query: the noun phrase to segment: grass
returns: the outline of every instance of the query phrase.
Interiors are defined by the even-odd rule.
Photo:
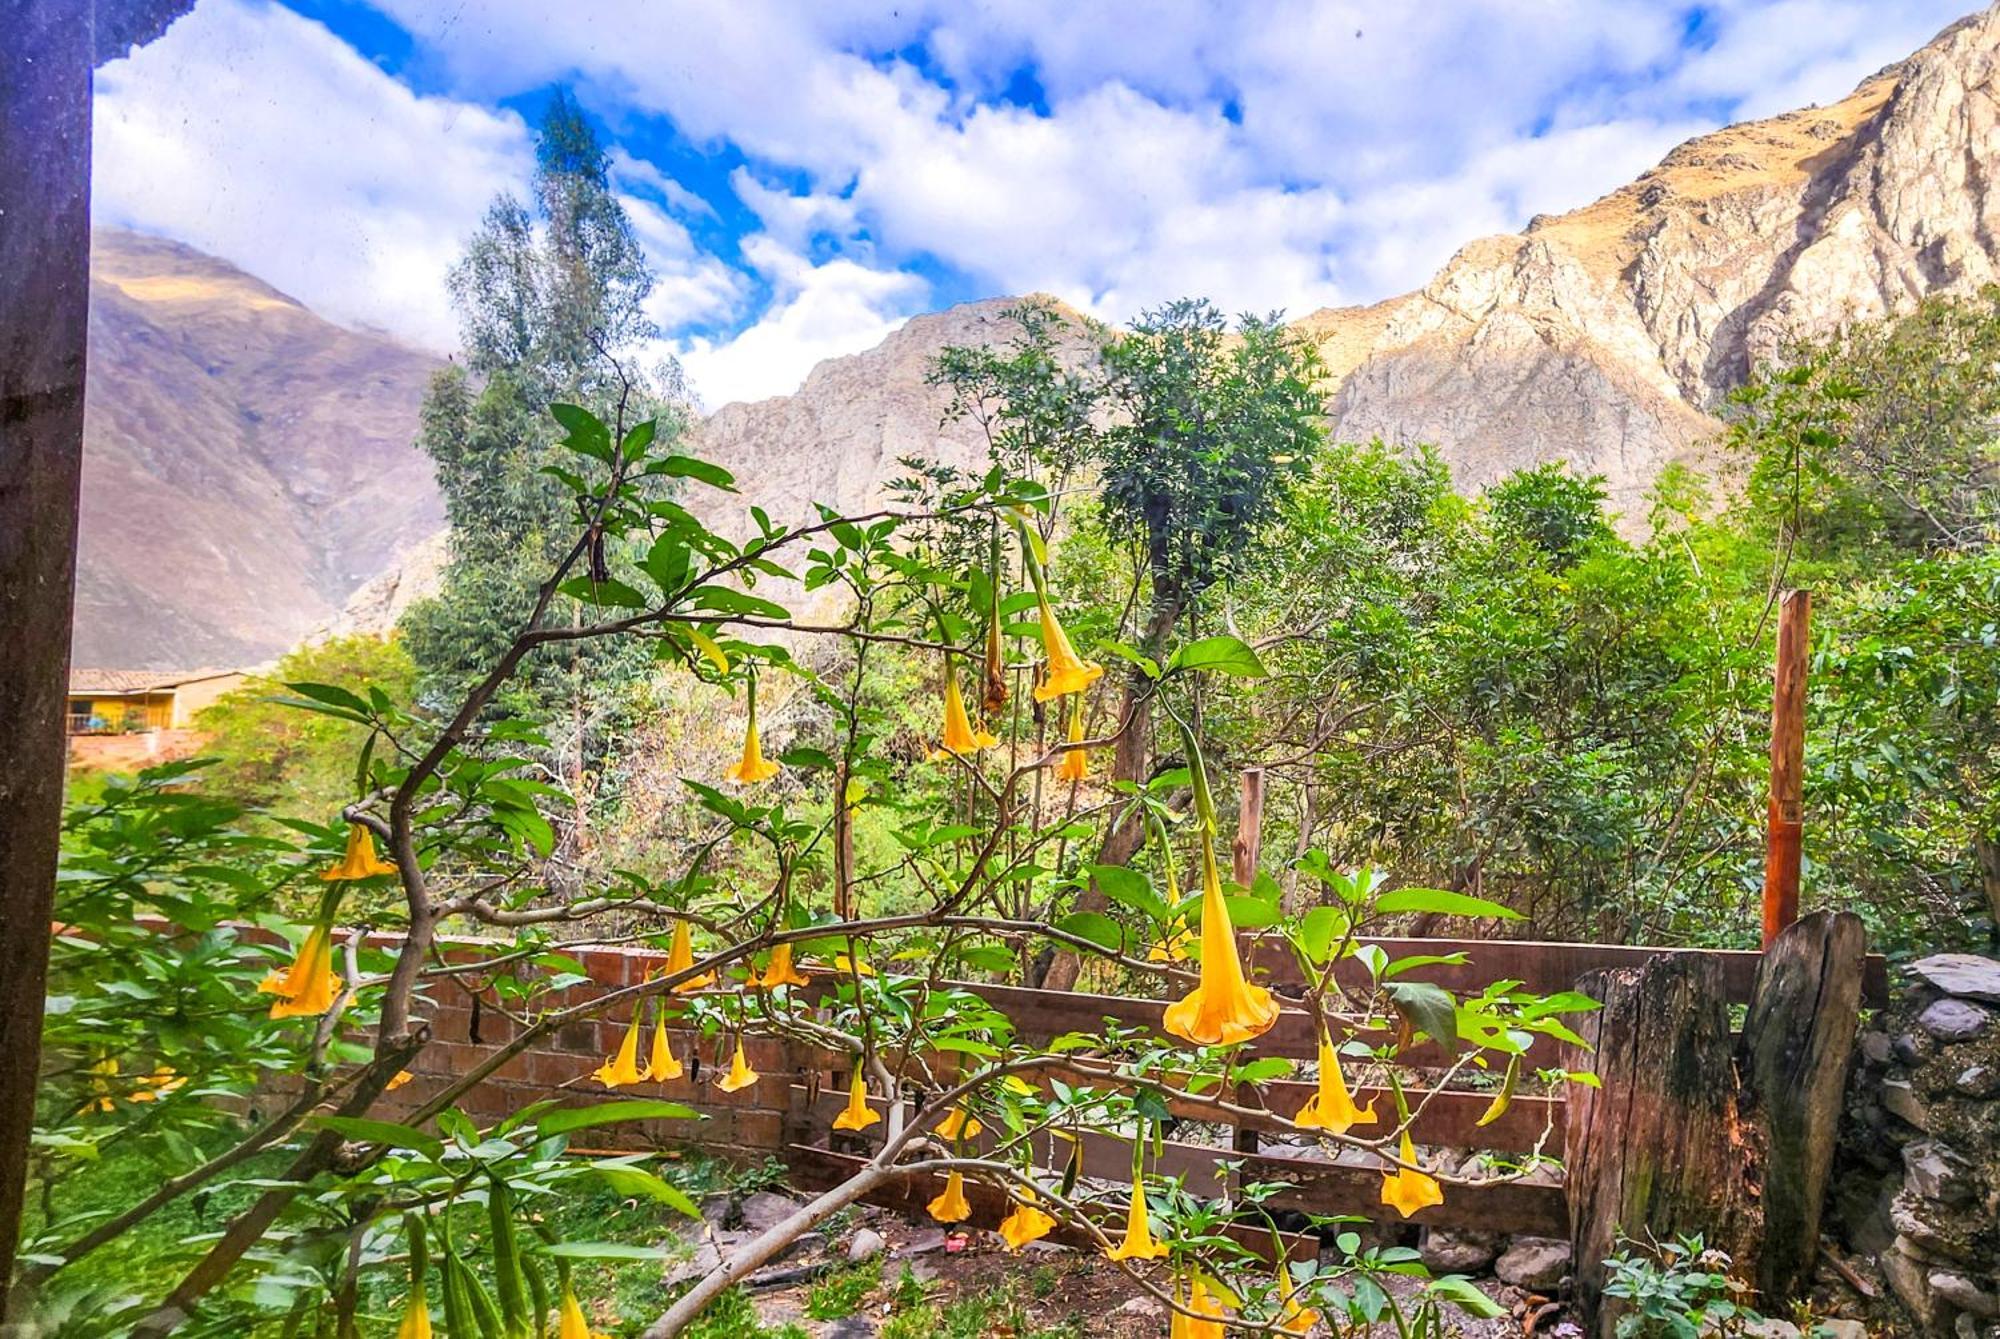
[[[878,1257],[825,1276],[810,1288],[807,1303],[807,1313],[814,1320],[834,1320],[853,1315],[868,1296],[881,1285],[882,1260]]]

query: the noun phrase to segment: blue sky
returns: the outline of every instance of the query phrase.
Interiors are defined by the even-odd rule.
[[[705,404],[790,392],[818,360],[871,347],[911,315],[974,298],[1043,290],[1111,321],[1185,293],[1260,312],[1369,302],[1417,287],[1464,242],[1582,204],[1636,176],[1681,140],[1725,123],[1835,99],[1969,9],[1968,0],[1433,0],[1061,0],[796,0],[202,0],[162,40],[99,71],[94,189],[97,218],[179,238],[234,262],[331,316],[446,352],[456,340],[442,275],[496,192],[525,187],[534,118],[555,87],[570,89],[613,146],[616,181],[661,277],[651,311]]]

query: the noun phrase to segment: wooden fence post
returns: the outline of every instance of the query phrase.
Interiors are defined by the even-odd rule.
[[[1797,919],[1801,858],[1803,758],[1811,592],[1789,589],[1780,597],[1772,715],[1766,871],[1763,904],[1763,944],[1768,949],[1783,930]]]

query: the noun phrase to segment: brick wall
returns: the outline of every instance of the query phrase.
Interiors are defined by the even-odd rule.
[[[778,1152],[805,1133],[806,1092],[793,1086],[826,1078],[832,1057],[820,1049],[765,1037],[745,1037],[745,1054],[760,1081],[744,1090],[723,1093],[715,1082],[727,1073],[729,1038],[702,1040],[697,1032],[668,1027],[673,1050],[685,1070],[681,1078],[662,1083],[646,1082],[608,1091],[592,1075],[622,1042],[632,1011],[622,1004],[600,1017],[572,1022],[550,1031],[458,1099],[457,1105],[484,1126],[533,1102],[554,1098],[582,1103],[618,1098],[665,1098],[696,1108],[706,1119],[638,1122],[601,1127],[578,1134],[577,1146],[632,1149],[691,1144],[731,1157],[753,1159]],[[427,988],[434,1005],[418,1009],[430,1022],[434,1038],[411,1067],[413,1080],[385,1096],[378,1113],[391,1120],[412,1111],[515,1037],[516,1025],[497,1009],[490,989],[476,997],[448,979]],[[537,999],[537,1009],[565,1009],[639,981],[665,964],[665,955],[651,950],[610,947],[567,951],[592,980]],[[653,1036],[649,1005],[639,1056],[643,1068]]]

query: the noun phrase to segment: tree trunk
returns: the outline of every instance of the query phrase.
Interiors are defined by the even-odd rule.
[[[2000,840],[1992,837],[1974,838],[1974,850],[1989,917],[1992,923],[1990,939],[1995,944],[2000,946]]]
[[[1126,676],[1118,737],[1114,750],[1112,779],[1143,784],[1149,773],[1151,753],[1150,709],[1152,681],[1134,667]],[[1102,865],[1126,865],[1141,846],[1145,831],[1143,817],[1135,810],[1109,828],[1095,863]],[[1042,989],[1072,991],[1082,964],[1075,950],[1060,949],[1053,953],[1038,985]],[[1179,613],[1178,602],[1153,609],[1142,651],[1159,661]],[[1073,910],[1104,912],[1110,901],[1094,883],[1079,896]]]
[[[65,766],[64,717],[73,602],[75,542],[81,464],[88,292],[90,103],[94,24],[88,7],[71,0],[21,0],[10,7],[0,97],[0,339],[0,629],[0,828],[0,1319],[5,1317],[21,1216],[38,1075],[49,933]]]
[[[1596,1053],[1566,1047],[1564,1068],[1597,1073],[1602,1088],[1570,1086],[1565,1155],[1577,1296],[1588,1332],[1607,1337],[1614,1333],[1618,1307],[1604,1298],[1605,1258],[1616,1251],[1621,1233],[1667,1241],[1679,1233],[1698,1233],[1735,1257],[1754,1236],[1727,1012],[1719,966],[1709,960],[1675,956],[1641,966],[1588,973],[1578,987],[1603,1003],[1577,1027]]]
[[[1760,963],[1753,1002],[1745,1022],[1738,1059],[1744,1117],[1755,1124],[1762,1159],[1762,1248],[1756,1259],[1756,1282],[1766,1314],[1782,1314],[1781,1304],[1805,1293],[1816,1267],[1820,1220],[1858,1021],[1867,941],[1862,923],[1854,914],[1819,912],[1796,921],[1777,938]]]
[[[1564,1068],[1595,1071],[1602,1087],[1571,1087],[1565,1149],[1577,1296],[1589,1333],[1613,1335],[1620,1305],[1604,1298],[1604,1258],[1616,1250],[1620,1232],[1642,1242],[1700,1233],[1709,1247],[1729,1252],[1737,1272],[1756,1287],[1758,1308],[1777,1315],[1810,1284],[1817,1256],[1819,1225],[1862,991],[1866,936],[1852,914],[1821,912],[1798,920],[1781,933],[1762,961],[1740,1045],[1732,1044],[1719,964],[1695,957],[1661,957],[1641,966],[1590,973],[1578,986],[1604,1004],[1577,1029],[1596,1049],[1565,1048]]]

